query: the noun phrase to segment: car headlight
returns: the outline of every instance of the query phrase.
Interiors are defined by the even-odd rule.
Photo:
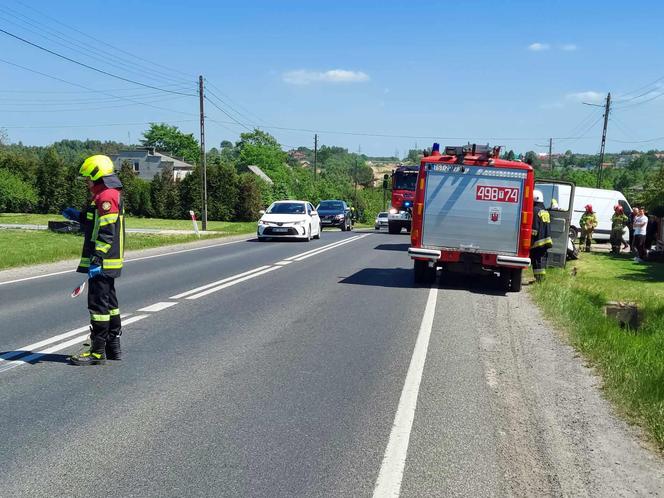
[[[389,212],[391,214],[397,214],[398,212],[399,211],[395,208],[391,208]]]
[[[306,224],[306,220],[301,220],[293,223],[294,226],[301,226]]]
[[[342,214],[337,214],[336,216],[335,214],[335,219],[339,220],[343,219],[344,215]]]
[[[269,224],[269,222],[265,221],[261,219],[261,221],[260,219],[258,223],[259,225],[268,226]]]

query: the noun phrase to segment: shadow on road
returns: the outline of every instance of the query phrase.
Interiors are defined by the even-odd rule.
[[[365,268],[352,275],[342,279],[340,283],[346,284],[400,288],[414,288],[413,280],[412,269],[400,268]]]
[[[505,296],[506,292],[501,285],[500,279],[494,276],[472,275],[467,275],[459,273],[451,273],[438,271],[438,289],[462,290],[466,290],[473,293],[479,294],[499,296]]]
[[[403,243],[401,244],[380,244],[374,248],[375,250],[392,251],[403,252],[407,252],[407,251],[410,246],[411,245],[407,243]]]
[[[60,363],[69,363],[68,359],[70,355],[56,354],[45,354],[35,353],[28,351],[20,350],[22,351],[8,351],[0,352],[0,357],[9,361],[22,361],[31,364],[35,364],[47,362]],[[37,354],[40,356],[33,357],[31,356]]]

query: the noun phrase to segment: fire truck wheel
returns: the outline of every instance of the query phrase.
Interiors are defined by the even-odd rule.
[[[511,278],[510,291],[515,292],[520,292],[522,287],[522,269],[515,269],[511,271]]]
[[[436,277],[436,267],[429,267],[428,262],[424,261],[414,260],[414,282],[417,284],[430,284],[434,282]]]

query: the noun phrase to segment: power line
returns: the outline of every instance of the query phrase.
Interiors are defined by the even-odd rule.
[[[2,59],[0,61],[9,65],[58,81],[90,91],[117,98],[121,99],[141,105],[153,108],[160,110],[164,110],[169,112],[191,116],[193,114],[189,112],[184,112],[157,106],[134,99],[116,95],[102,90],[96,90],[81,84],[65,80],[56,76],[51,75]]]
[[[59,31],[55,31],[56,34],[50,34],[53,30],[41,23],[36,23],[24,20],[11,13],[5,13],[6,8],[0,6],[0,19],[33,34],[83,56],[114,67],[122,70],[126,70],[128,66],[134,66],[136,71],[146,72],[146,68],[128,60],[119,57],[109,52],[103,50],[100,56],[99,51],[92,49],[88,46],[72,41],[69,37],[65,37],[58,35]],[[161,74],[160,78],[182,83],[185,81],[179,78],[174,78],[161,72],[150,69],[151,72]],[[2,14],[11,16],[22,24],[16,22],[3,16]],[[21,25],[23,24],[36,27],[37,30]],[[109,59],[115,59],[120,61],[119,63]],[[21,14],[18,15],[25,17]]]
[[[45,125],[5,126],[3,124],[2,128],[9,129],[47,129],[70,128],[83,128],[102,127],[125,126],[152,125],[155,121],[151,122],[141,122],[119,123],[83,124],[85,125],[64,125],[60,124],[56,125]],[[169,121],[169,123],[181,123],[194,122],[198,120],[193,119],[191,120],[185,120]]]
[[[144,62],[156,67],[159,67],[166,70],[170,73],[176,73],[182,75],[184,81],[189,82],[191,76],[179,70],[163,65],[141,56],[129,52],[106,42],[100,38],[88,35],[77,28],[67,24],[19,0],[15,0],[15,2],[32,11],[65,27],[86,38],[87,41],[84,43],[89,43],[90,40],[95,41],[100,44],[127,55],[133,58]]]
[[[22,42],[32,46],[63,59],[99,73],[127,82],[148,88],[161,91],[163,92],[195,97],[197,95],[193,94],[170,90],[147,84],[117,75],[97,68],[58,53],[40,45],[0,28],[0,32],[12,37]]]
[[[242,126],[243,127],[248,131],[252,131],[252,129],[248,127],[248,126],[241,122],[236,119],[230,114],[205,95],[204,94],[204,99],[207,101],[224,114],[228,117],[235,123]]]
[[[220,98],[213,92],[208,88],[206,92],[207,95],[211,95],[214,99],[215,98],[224,105],[225,105],[234,112],[241,118],[248,118],[248,116],[242,114],[229,104]]]
[[[265,124],[262,118],[253,113],[249,110],[241,105],[241,104],[236,102],[235,105],[244,111],[251,119],[255,119]],[[210,82],[206,78],[206,82],[208,85],[208,87],[212,87],[214,89],[228,100],[231,100],[229,96],[225,94],[219,87]]]

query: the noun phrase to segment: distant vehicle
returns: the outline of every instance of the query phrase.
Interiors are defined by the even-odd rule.
[[[388,212],[381,212],[376,216],[375,223],[375,229],[378,230],[384,227],[388,227]]]
[[[580,235],[580,219],[585,211],[585,205],[591,204],[598,220],[598,225],[593,234],[593,238],[599,241],[609,240],[612,226],[611,219],[614,213],[614,206],[621,205],[625,214],[629,215],[632,209],[624,195],[620,191],[581,187],[576,187],[575,191],[570,231],[570,238],[577,239]],[[544,195],[546,209],[555,209],[555,205],[551,206],[553,198],[558,202],[566,202],[565,195],[555,187],[551,189],[541,189]],[[625,227],[623,238],[628,241],[628,231]]]
[[[391,179],[392,183],[391,203],[391,207],[388,214],[388,230],[390,234],[399,234],[404,227],[408,233],[411,229],[412,210],[415,194],[417,179],[419,170],[419,166],[399,166],[393,171]]]
[[[333,227],[337,227],[344,231],[348,231],[352,230],[352,215],[350,207],[343,200],[324,200],[319,203],[317,209],[321,224],[321,228]]]
[[[258,241],[264,241],[270,238],[295,238],[308,241],[312,238],[319,239],[321,232],[321,228],[319,216],[316,210],[309,202],[303,201],[292,201],[279,201],[275,202],[265,211],[261,211],[261,217],[258,222],[257,233]]]

